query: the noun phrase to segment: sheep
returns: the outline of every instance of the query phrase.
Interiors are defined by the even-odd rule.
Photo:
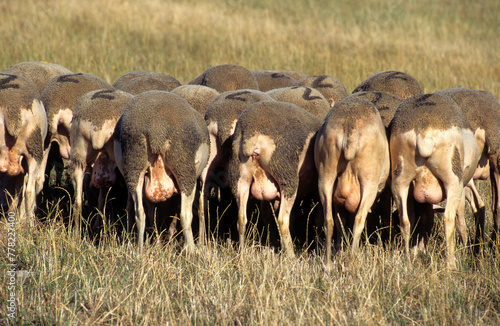
[[[35,61],[27,61],[15,64],[6,69],[3,73],[15,74],[13,75],[23,76],[32,80],[36,85],[41,94],[50,80],[57,75],[73,73],[73,72],[66,68],[60,65],[52,63],[41,62]]]
[[[379,195],[379,199],[375,207],[372,207],[372,214],[368,215],[366,228],[367,230],[367,234],[372,234],[378,229],[383,239],[393,239],[395,221],[393,221],[393,206],[392,195],[390,186],[390,182],[388,182],[383,192]],[[389,141],[390,131],[389,126],[394,114],[402,99],[395,95],[394,94],[382,91],[362,91],[351,94],[344,99],[355,97],[367,100],[374,104],[378,111],[386,130],[387,138]],[[371,217],[371,215],[379,216],[380,219]]]
[[[493,239],[497,238],[499,230],[500,220],[500,163],[499,159],[500,155],[500,104],[494,95],[487,91],[462,88],[454,88],[437,91],[437,93],[448,95],[455,101],[465,115],[473,130],[480,155],[479,163],[472,179],[478,179],[485,180],[490,176],[492,194],[494,199],[493,211],[494,225]],[[476,231],[475,242],[484,241],[485,213],[484,203],[478,193],[473,182],[469,182],[468,188],[472,191],[471,195],[467,190],[466,194],[476,215]]]
[[[296,83],[295,79],[283,73],[278,72],[274,71],[262,70],[253,70],[252,72],[256,78],[258,83],[259,89],[261,91],[266,92],[272,89],[287,87],[292,86]]]
[[[99,201],[99,210],[103,211],[103,188],[110,188],[116,182],[114,148],[113,135],[116,124],[123,112],[128,102],[134,96],[121,90],[105,89],[87,92],[79,100],[75,108],[70,131],[70,143],[71,147],[70,158],[70,173],[75,193],[74,208],[74,221],[75,227],[78,231],[81,226],[80,217],[81,219],[84,173],[87,167],[92,167],[92,174],[90,186],[94,186],[100,190]]]
[[[317,188],[317,176],[314,164],[313,150],[316,134],[322,124],[321,119],[292,103],[276,101],[261,101],[248,106],[239,117],[234,132],[232,147],[232,157],[230,161],[228,174],[232,191],[238,206],[238,222],[239,246],[241,251],[245,246],[245,234],[247,219],[246,211],[248,199],[251,193],[256,200],[273,201],[275,209],[279,207],[277,218],[282,248],[288,256],[294,256],[294,251],[289,227],[290,213],[295,199]]]
[[[0,195],[1,201],[7,200],[5,191],[10,193],[14,200],[10,204],[9,210],[11,211],[19,205],[21,224],[28,223],[33,227],[35,218],[36,195],[41,191],[40,182],[44,172],[41,166],[43,155],[43,142],[47,134],[47,120],[45,110],[35,83],[28,78],[11,74],[0,73],[0,178],[2,191]]]
[[[143,92],[151,90],[157,90],[170,91],[179,86],[181,86],[181,84],[178,80],[171,76],[167,74],[163,73],[156,73],[152,72],[144,75],[140,75],[130,79],[130,80],[120,87],[120,89],[133,95],[136,95]]]
[[[242,66],[227,64],[208,67],[203,73],[188,83],[190,85],[204,85],[215,89],[220,93],[231,90],[242,89],[253,89],[258,90],[259,88],[257,80],[250,70]]]
[[[233,134],[236,123],[240,114],[251,104],[261,101],[272,101],[273,99],[265,93],[258,90],[249,89],[239,90],[227,91],[215,97],[209,105],[205,114],[205,120],[208,128],[210,139],[210,157],[208,163],[207,176],[205,186],[205,192],[206,199],[213,203],[215,200],[219,205],[226,204],[231,200],[231,192],[227,177],[228,166],[231,155]],[[232,222],[221,218],[218,230],[220,232],[224,232],[227,224]],[[210,214],[210,216],[217,216],[215,205],[210,204],[209,206],[214,214]],[[229,218],[231,214],[227,213],[224,215]]]
[[[326,237],[326,252],[325,263],[327,268],[331,268],[331,244],[334,226],[332,203],[344,226],[349,214],[355,214],[354,220],[353,235],[351,251],[355,253],[358,248],[361,234],[363,230],[367,216],[377,197],[385,188],[389,174],[390,168],[389,147],[385,128],[378,111],[374,104],[366,100],[355,97],[347,97],[334,105],[325,119],[324,123],[318,132],[314,147],[314,160],[318,175],[318,187],[324,215],[324,226]],[[340,244],[342,233],[342,227],[337,227],[338,240]]]
[[[455,268],[455,241],[454,237],[456,213],[461,204],[464,188],[472,177],[476,169],[479,158],[479,154],[474,135],[469,123],[456,103],[448,96],[440,94],[422,94],[416,95],[401,102],[396,111],[390,127],[391,187],[395,203],[399,213],[400,226],[404,241],[406,254],[409,254],[411,227],[415,226],[415,219],[414,212],[408,208],[407,202],[410,190],[413,189],[413,198],[419,203],[427,203],[426,215],[421,223],[425,229],[430,230],[434,218],[431,205],[439,203],[443,198],[447,199],[443,217],[445,237],[447,249],[447,263],[450,268]],[[425,247],[428,235],[424,233],[418,244],[420,248]]]
[[[43,171],[45,171],[52,142],[56,142],[59,146],[59,155],[64,159],[69,159],[71,150],[70,143],[70,135],[71,123],[73,116],[73,112],[81,96],[92,90],[105,89],[115,89],[102,79],[94,75],[85,73],[76,73],[74,74],[65,74],[54,77],[49,82],[42,93],[41,98],[46,110],[48,126],[47,136],[44,145],[44,152],[42,164]]]
[[[323,94],[323,95],[329,102],[331,107],[348,95],[345,86],[337,79],[331,76],[325,75],[316,75],[314,76],[307,76],[300,79],[294,84],[297,86],[305,86],[310,87],[316,89]]]
[[[153,203],[164,202],[176,194],[180,194],[181,200],[180,220],[185,241],[185,246],[188,252],[192,252],[195,247],[191,225],[192,219],[192,207],[196,192],[197,180],[202,175],[207,163],[210,149],[208,131],[202,116],[188,104],[186,100],[170,92],[153,90],[138,94],[129,101],[115,129],[114,140],[114,149],[117,166],[123,176],[129,192],[134,202],[139,252],[143,250],[146,215],[143,206],[143,194],[148,201]],[[204,220],[202,206],[200,200],[200,230],[204,230]],[[200,232],[200,242],[203,242],[203,232]],[[202,193],[199,198],[204,198]]]
[[[214,89],[206,86],[198,85],[182,85],[172,90],[172,93],[176,94],[182,97],[197,111],[204,116],[207,109],[210,103],[214,98],[220,94]]]
[[[364,91],[383,91],[395,94],[402,99],[405,99],[415,95],[422,94],[422,91],[418,82],[415,78],[408,74],[400,71],[381,71],[370,76],[362,82],[354,89],[352,93]]]
[[[144,70],[135,70],[126,73],[117,78],[115,81],[112,85],[114,87],[120,89],[129,81],[134,78],[142,76],[149,74],[149,72]]]
[[[389,130],[389,126],[392,119],[396,110],[400,103],[401,103],[402,99],[395,94],[382,91],[359,91],[348,96],[351,97],[358,97],[369,101],[373,103],[378,110],[381,118],[386,130]]]
[[[274,100],[288,102],[295,104],[323,120],[330,110],[330,104],[322,94],[317,90],[313,88],[304,86],[292,86],[290,87],[280,88],[271,90],[266,93],[274,99]]]
[[[298,80],[302,78],[307,76],[306,74],[300,71],[290,70],[286,70],[286,69],[284,70],[276,70],[275,72],[281,73],[293,78],[296,80]]]

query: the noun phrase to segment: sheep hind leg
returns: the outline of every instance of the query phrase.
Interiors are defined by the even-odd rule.
[[[146,217],[145,211],[143,205],[143,194],[144,176],[144,172],[142,172],[139,177],[139,180],[135,190],[130,194],[134,203],[135,213],[135,220],[137,229],[138,237],[138,245],[139,253],[142,254],[143,250],[145,233]]]
[[[365,226],[366,219],[369,211],[375,200],[377,195],[377,189],[376,185],[371,187],[367,187],[363,190],[362,197],[358,210],[355,217],[353,231],[353,237],[351,249],[351,253],[354,254],[358,251],[360,239],[363,230]]]
[[[187,195],[181,192],[181,209],[180,218],[181,226],[185,241],[185,247],[188,253],[192,253],[195,249],[195,245],[194,240],[192,229],[192,224],[193,216],[192,211],[193,203],[195,198],[196,190],[195,186],[191,194]]]
[[[324,217],[323,226],[325,234],[325,264],[327,269],[332,269],[332,241],[334,229],[334,224],[332,204],[333,186],[335,178],[320,180],[319,185],[319,191],[320,199],[323,209],[323,213]]]
[[[237,225],[239,237],[239,246],[240,252],[243,252],[245,245],[245,236],[247,220],[247,208],[250,191],[250,187],[252,182],[252,177],[248,178],[240,177],[238,184],[238,194],[236,198],[238,209],[238,220]]]
[[[295,256],[292,239],[290,233],[289,225],[290,223],[290,212],[293,206],[296,197],[296,193],[290,197],[283,196],[280,206],[278,216],[278,227],[280,234],[281,243],[282,249],[288,257],[293,257]]]
[[[447,200],[443,217],[444,221],[444,226],[445,236],[447,251],[447,264],[449,268],[454,269],[456,268],[455,250],[456,245],[455,242],[455,224],[456,214],[462,197],[463,189],[459,184],[453,184],[448,186],[446,190],[447,194]]]

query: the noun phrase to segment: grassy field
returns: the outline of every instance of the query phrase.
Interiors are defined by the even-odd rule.
[[[469,248],[458,245],[456,271],[445,268],[443,231],[439,222],[426,252],[406,260],[397,243],[387,245],[366,243],[355,258],[346,252],[338,252],[333,271],[324,271],[321,256],[313,252],[300,252],[297,259],[289,259],[254,241],[242,254],[229,242],[211,241],[191,255],[185,254],[177,242],[152,241],[141,256],[132,241],[108,227],[97,246],[87,239],[76,239],[65,226],[64,208],[69,204],[53,201],[48,204],[46,222],[31,230],[15,228],[15,242],[7,237],[8,215],[1,219],[0,248],[0,269],[7,271],[0,276],[0,324],[77,325],[81,324],[166,325],[173,324],[354,325],[399,324],[492,325],[500,323],[500,275],[499,246],[488,248],[478,256],[470,255]],[[111,83],[124,73],[138,69],[168,73],[184,84],[189,82],[210,66],[228,63],[241,65],[251,69],[288,69],[301,71],[309,75],[328,74],[342,81],[349,92],[366,77],[381,70],[401,70],[416,77],[425,93],[458,86],[488,90],[500,99],[499,2],[495,0],[475,1],[448,1],[355,0],[340,3],[324,0],[269,1],[259,0],[236,1],[153,0],[144,2],[125,0],[2,0],[0,4],[0,70],[22,61],[47,61],[62,65],[75,72],[93,73]],[[15,295],[17,320],[8,317],[11,293]],[[485,181],[481,186],[489,207],[488,187]],[[491,229],[491,210],[488,206],[488,233]],[[16,276],[9,272],[11,263],[16,263]]]

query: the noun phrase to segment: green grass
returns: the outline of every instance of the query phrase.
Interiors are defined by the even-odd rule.
[[[140,324],[176,324],[353,325],[368,324],[494,325],[500,322],[500,273],[498,245],[476,257],[460,244],[457,248],[457,271],[445,268],[443,232],[439,222],[426,253],[406,260],[397,242],[388,246],[365,244],[357,256],[352,258],[348,250],[337,253],[333,271],[325,271],[321,255],[301,252],[297,259],[288,259],[254,240],[242,254],[231,244],[213,241],[188,257],[176,241],[169,243],[153,240],[139,256],[131,238],[119,239],[113,228],[107,228],[98,246],[87,239],[76,239],[65,227],[64,204],[56,201],[46,204],[48,219],[34,229],[17,229],[16,246],[17,269],[30,274],[18,274],[16,292],[18,320],[7,318],[8,274],[0,276],[0,324]],[[254,69],[288,69],[302,71],[308,75],[328,74],[342,81],[349,92],[366,77],[381,70],[401,70],[416,77],[425,92],[460,86],[487,90],[500,97],[500,55],[498,41],[500,2],[493,0],[480,1],[358,1],[341,2],[320,0],[286,1],[196,1],[154,0],[143,2],[124,0],[20,0],[0,2],[0,70],[22,61],[39,60],[60,64],[75,72],[90,72],[111,83],[124,73],[138,69],[168,73],[185,84],[213,65],[231,63]],[[7,233],[2,225],[0,236],[0,270],[7,270]],[[491,212],[489,208],[487,226],[491,231]],[[489,188],[483,184],[482,193],[486,195]],[[485,195],[489,207],[492,199]]]

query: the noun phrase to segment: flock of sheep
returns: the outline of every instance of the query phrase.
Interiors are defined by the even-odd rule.
[[[340,248],[346,226],[352,229],[351,251],[356,252],[364,226],[379,217],[383,227],[390,225],[393,203],[399,214],[399,225],[407,254],[411,247],[424,250],[439,203],[446,199],[443,216],[448,266],[455,267],[455,227],[463,242],[468,243],[464,216],[465,198],[469,201],[476,217],[476,242],[484,236],[485,210],[473,180],[490,178],[492,183],[495,235],[500,221],[500,103],[487,91],[455,88],[424,95],[415,77],[399,71],[382,71],[367,78],[349,95],[340,81],[328,75],[309,76],[297,71],[250,70],[237,65],[220,65],[211,67],[185,85],[167,74],[138,71],[126,73],[111,85],[95,75],[72,72],[60,65],[40,62],[20,62],[0,73],[0,173],[2,207],[19,211],[21,223],[34,224],[36,197],[43,189],[52,143],[57,143],[61,158],[68,160],[74,191],[73,226],[80,231],[83,195],[90,186],[101,190],[101,195],[121,179],[129,192],[128,208],[135,221],[139,250],[143,248],[146,223],[152,220],[159,205],[171,203],[169,209],[178,215],[186,249],[191,252],[195,246],[192,225],[194,214],[199,218],[198,243],[205,243],[207,206],[219,206],[230,197],[236,202],[237,213],[229,217],[236,220],[240,247],[244,248],[250,198],[261,202],[262,213],[269,222],[275,213],[282,250],[288,255],[294,256],[294,239],[290,231],[291,215],[301,215],[294,207],[305,198],[321,203],[314,220],[317,228],[324,231],[325,263],[328,268],[332,265],[332,247]],[[171,237],[177,230],[175,219],[168,231]],[[102,211],[104,200],[100,195],[98,205]]]

